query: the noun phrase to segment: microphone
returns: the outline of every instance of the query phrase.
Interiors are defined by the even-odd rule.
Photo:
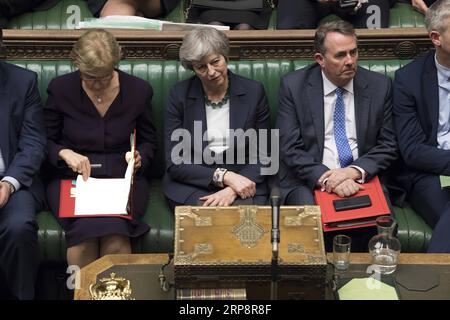
[[[271,237],[272,249],[273,259],[278,259],[278,245],[280,241],[280,232],[279,228],[280,212],[281,199],[280,190],[276,187],[274,187],[271,192],[270,196],[270,200],[272,213],[272,224]]]

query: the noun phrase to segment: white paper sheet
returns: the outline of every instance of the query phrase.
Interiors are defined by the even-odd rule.
[[[76,183],[76,197],[74,215],[92,215],[113,214],[122,215],[127,214],[127,207],[131,184],[131,182],[134,166],[134,158],[128,164],[124,178],[104,178],[102,179],[89,177],[86,181],[83,180],[82,175],[78,175]]]

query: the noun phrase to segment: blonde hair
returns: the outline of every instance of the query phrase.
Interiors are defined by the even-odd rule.
[[[110,32],[103,29],[93,29],[84,33],[75,44],[70,54],[70,56],[74,64],[81,72],[92,75],[102,75],[111,71],[117,66],[121,58],[121,49],[116,39]]]

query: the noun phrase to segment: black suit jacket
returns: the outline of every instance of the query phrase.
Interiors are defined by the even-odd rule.
[[[23,189],[27,189],[31,191],[37,200],[44,201],[44,192],[42,184],[36,176],[46,155],[46,140],[41,101],[37,85],[37,75],[33,72],[4,62],[0,62],[0,147],[5,165],[5,176],[10,176],[18,180]]]
[[[60,177],[76,175],[58,155],[61,150],[67,148],[88,157],[91,163],[102,164],[102,167],[92,171],[92,175],[96,177],[123,177],[127,166],[125,159],[125,153],[130,150],[130,135],[136,128],[136,148],[140,153],[142,160],[142,166],[137,175],[147,175],[156,150],[156,135],[152,117],[151,102],[153,92],[152,88],[146,81],[118,70],[120,85],[120,93],[112,103],[105,115],[102,118],[82,87],[79,71],[63,75],[52,80],[48,87],[48,97],[45,109],[45,120],[47,132],[49,153],[48,160],[54,175]]]
[[[280,185],[286,192],[302,183],[313,189],[321,175],[330,169],[322,164],[324,144],[324,110],[323,85],[321,69],[317,63],[305,68],[290,73],[282,78],[279,97],[279,109],[277,121],[277,127],[280,131],[280,152],[281,156],[279,177]],[[368,174],[368,179],[383,172],[397,158],[397,148],[392,117],[391,80],[386,76],[358,67],[354,80],[355,107],[356,127],[359,157],[352,164],[363,168]]]
[[[450,150],[438,149],[437,134],[439,118],[439,94],[437,72],[435,61],[435,53],[431,52],[425,56],[417,59],[395,72],[394,93],[394,117],[400,152],[406,167],[398,175],[398,179],[408,192],[413,181],[418,175],[425,174],[450,175]]]
[[[202,152],[207,146],[207,141],[202,141],[202,137],[194,136],[194,121],[200,121],[202,125],[202,136],[207,129],[204,93],[200,79],[196,76],[178,83],[171,89],[165,113],[165,144],[166,172],[164,178],[164,187],[166,196],[175,202],[182,203],[194,192],[200,189],[207,190],[211,192],[217,191],[212,185],[212,177],[216,168],[223,167],[240,174],[255,182],[257,186],[256,195],[264,195],[268,193],[265,176],[260,176],[261,163],[249,164],[248,159],[245,164],[207,164],[203,162],[199,164],[174,164],[171,154],[173,149],[180,141],[171,141],[172,132],[177,129],[185,129],[191,133],[193,138],[193,143],[189,144],[192,161],[195,157],[195,152]],[[264,88],[260,83],[234,74],[228,71],[231,89],[230,94],[230,129],[270,129],[269,110]],[[245,148],[247,156],[249,148],[247,139]],[[237,154],[236,147],[234,153]]]

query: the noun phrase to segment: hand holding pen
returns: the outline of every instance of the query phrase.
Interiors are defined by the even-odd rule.
[[[72,171],[82,175],[85,182],[91,174],[91,169],[96,168],[101,168],[103,164],[91,164],[88,157],[82,155],[77,153],[70,149],[62,149],[58,154],[61,159],[64,160],[68,167],[72,169]]]

